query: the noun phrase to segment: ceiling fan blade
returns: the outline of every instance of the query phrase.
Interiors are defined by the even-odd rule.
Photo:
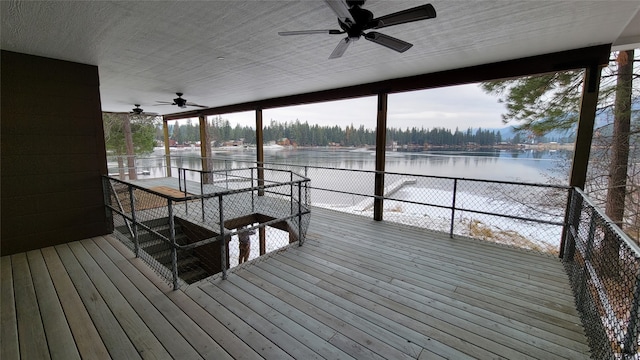
[[[176,105],[175,102],[159,101],[155,101],[159,104],[153,104],[156,105]]]
[[[336,30],[303,30],[299,31],[288,31],[278,32],[278,35],[285,36],[294,35],[298,35],[319,34],[340,34],[344,33],[344,31]]]
[[[413,46],[412,44],[396,38],[376,32],[371,32],[365,34],[365,39],[381,45],[401,53],[406,51]]]
[[[377,29],[389,26],[401,24],[421,20],[435,18],[436,14],[435,8],[430,4],[423,5],[401,11],[387,15],[372,19],[366,27],[368,29],[374,28]]]
[[[349,12],[349,8],[345,0],[325,0],[326,4],[332,9],[339,19],[343,22],[347,22],[346,20],[351,23],[355,23],[355,21]]]
[[[342,56],[347,49],[351,42],[352,42],[349,37],[347,37],[342,40],[341,40],[337,46],[331,54],[329,58],[330,59],[338,58]]]
[[[208,106],[201,105],[189,102],[188,102],[184,105],[188,106],[199,107],[204,108],[208,108]]]

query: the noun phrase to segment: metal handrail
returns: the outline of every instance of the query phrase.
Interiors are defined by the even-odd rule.
[[[615,224],[606,213],[602,212],[598,206],[579,188],[576,187],[572,190],[581,195],[584,202],[585,202],[598,213],[598,215],[602,218],[608,223],[612,225],[611,228],[619,238],[623,240],[626,245],[635,252],[636,256],[640,257],[640,246],[634,241]]]
[[[178,289],[177,251],[188,251],[238,234],[247,230],[226,231],[224,224],[223,199],[229,195],[251,192],[252,195],[257,191],[263,191],[278,187],[284,187],[291,190],[289,194],[274,192],[274,194],[290,196],[294,204],[294,195],[293,190],[296,185],[299,189],[308,187],[309,179],[289,171],[274,169],[272,171],[288,173],[291,181],[278,182],[269,180],[270,184],[255,186],[252,178],[251,186],[239,189],[228,189],[207,193],[202,193],[205,188],[201,187],[201,194],[187,194],[185,171],[195,171],[204,174],[213,172],[185,169],[180,168],[178,181],[179,187],[183,187],[184,196],[172,196],[106,175],[102,177],[109,183],[108,187],[112,189],[111,194],[115,194],[113,184],[118,183],[127,187],[129,195],[133,193],[134,189],[145,192],[166,200],[169,214],[169,225],[170,237],[165,236],[143,223],[136,221],[135,207],[132,207],[131,215],[113,206],[107,200],[104,205],[107,209],[121,215],[128,227],[130,222],[152,234],[163,243],[169,245],[171,252],[171,266],[172,280],[174,289]],[[181,245],[176,242],[175,227],[173,220],[173,203],[183,202],[187,205],[188,201],[218,198],[219,204],[220,235],[192,243]],[[293,213],[293,206],[288,216],[280,217],[264,222],[259,225],[251,228],[269,226],[279,222],[286,221],[296,218],[300,222],[303,215],[311,214],[307,206],[302,207],[300,203],[300,194],[298,194],[299,213]],[[226,279],[226,242],[221,240],[222,268],[222,277]],[[302,244],[304,235],[300,223],[298,228],[298,238]],[[137,234],[134,238],[136,258],[138,254]],[[250,170],[253,175],[255,167],[247,169],[237,169],[244,171]],[[204,221],[205,210],[203,201],[202,213]],[[254,207],[254,197],[252,196],[252,211]],[[138,234],[134,229],[133,233]],[[294,180],[294,176],[299,179]],[[105,191],[109,191],[105,186]]]

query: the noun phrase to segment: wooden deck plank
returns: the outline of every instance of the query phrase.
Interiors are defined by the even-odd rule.
[[[197,286],[191,286],[184,290],[188,296],[205,310],[213,317],[221,323],[226,325],[229,331],[231,331],[240,338],[257,353],[261,356],[267,359],[294,359],[293,357],[249,324],[245,318],[237,315]]]
[[[71,331],[73,335],[76,346],[80,354],[83,359],[110,359],[110,355],[97,330],[91,318],[65,269],[63,264],[54,247],[40,249],[46,264]]]
[[[52,359],[80,359],[80,355],[78,351],[59,299],[40,250],[34,250],[27,253],[27,257],[29,264],[44,327],[50,354]]]
[[[295,338],[278,327],[260,314],[255,312],[244,303],[252,299],[244,299],[240,301],[223,290],[211,283],[206,283],[198,287],[213,298],[219,301],[222,305],[263,335],[276,345],[281,348],[294,358],[299,359],[322,359],[321,356]]]
[[[582,342],[564,340],[561,346],[552,342],[558,339],[557,333],[539,330],[529,325],[520,323],[509,318],[480,308],[473,307],[459,301],[451,300],[452,291],[444,290],[442,295],[436,291],[428,291],[416,286],[409,287],[403,286],[404,282],[395,279],[390,282],[381,281],[375,272],[362,273],[346,267],[342,267],[332,274],[339,279],[350,281],[354,278],[372,291],[384,290],[389,292],[389,297],[395,297],[395,293],[403,292],[404,296],[397,299],[403,301],[404,297],[421,302],[427,302],[434,310],[443,312],[443,318],[456,318],[465,319],[474,323],[492,328],[498,329],[507,334],[512,331],[516,331],[523,338],[529,341],[531,335],[542,344],[536,345],[545,348],[555,348],[555,352],[562,354],[566,348],[577,349],[581,354],[589,350]],[[393,273],[383,274],[393,276]]]
[[[12,264],[18,332],[18,339],[28,339],[28,341],[20,340],[20,356],[25,359],[50,359],[50,354],[48,348],[45,332],[37,300],[26,253],[20,253],[11,256]]]
[[[406,329],[401,325],[393,326],[384,318],[366,308],[356,306],[349,300],[317,286],[317,285],[325,275],[320,274],[318,278],[304,271],[304,264],[295,261],[291,262],[284,258],[278,258],[278,262],[260,263],[258,267],[266,269],[273,274],[284,279],[309,293],[310,300],[315,301],[355,326],[375,337],[380,341],[384,342],[410,356],[415,357],[424,347],[438,353],[454,355],[450,358],[461,359],[473,359],[474,357],[460,350],[466,347],[465,342],[454,339],[448,344],[432,337],[426,336],[412,329]],[[301,295],[298,291],[295,295]],[[312,282],[307,281],[311,278]]]
[[[71,332],[80,357],[93,359],[149,357],[239,359],[343,358],[372,359],[580,359],[588,357],[588,349],[562,265],[556,259],[508,247],[458,237],[451,239],[445,234],[399,224],[378,221],[314,207],[306,243],[303,247],[292,246],[230,270],[226,281],[216,276],[176,290],[113,236],[98,237],[18,255],[16,265],[10,257],[2,257],[2,301],[15,304],[18,298],[14,285],[31,279],[31,291],[19,290],[34,300],[44,318],[41,322],[52,357],[57,357],[49,326],[67,327],[67,343]],[[20,347],[26,346],[18,334],[17,309],[2,307],[2,354],[16,359]],[[16,266],[32,272],[25,278],[16,277]]]
[[[405,242],[391,242],[383,240],[367,241],[366,237],[362,238],[363,234],[360,234],[356,243],[348,246],[357,246],[376,254],[390,252],[396,256],[402,256],[407,260],[421,260],[434,266],[443,267],[453,265],[455,270],[472,272],[488,279],[500,279],[506,282],[528,286],[528,283],[545,285],[539,290],[565,299],[572,296],[570,287],[565,283],[552,282],[545,278],[536,277],[532,278],[532,274],[540,268],[547,269],[554,269],[559,272],[563,271],[559,260],[545,257],[539,257],[532,263],[519,259],[517,263],[527,265],[524,272],[520,269],[514,270],[512,263],[502,264],[498,262],[493,258],[487,259],[480,256],[474,252],[472,256],[469,252],[461,253],[456,253],[448,246],[442,243],[437,246],[421,244],[409,239]]]
[[[510,358],[530,358],[523,354],[515,351],[499,343],[488,344],[485,338],[463,328],[459,328],[427,314],[422,314],[408,310],[402,306],[361,288],[343,282],[333,276],[326,276],[326,273],[334,270],[318,266],[313,270],[306,269],[306,273],[313,274],[322,279],[316,286],[329,292],[338,297],[348,300],[351,305],[351,310],[361,316],[369,317],[374,321],[384,325],[397,332],[406,332],[408,337],[412,331],[422,335],[421,337],[414,337],[413,342],[420,346],[426,347],[429,343],[427,339],[434,339],[447,344],[453,344],[456,349],[472,356],[491,357],[501,355]],[[405,315],[402,311],[412,313],[416,318]],[[288,264],[295,265],[297,261],[289,259]],[[305,265],[310,265],[310,261],[305,261]],[[466,341],[460,341],[463,337]]]
[[[87,274],[82,267],[67,244],[56,246],[56,250],[66,269],[82,301],[88,312],[109,352],[110,356],[114,358],[142,359],[136,348],[129,338],[116,317],[112,312],[92,282],[91,277],[94,274]]]
[[[113,315],[141,357],[146,359],[150,358],[167,359],[172,358],[164,347],[158,340],[153,332],[149,329],[140,316],[131,305],[128,300],[119,290],[83,246],[81,242],[74,242],[69,244],[69,247],[86,273],[91,274],[91,280],[97,290]]]
[[[562,274],[562,268],[557,259],[506,246],[483,241],[457,237],[451,240],[446,233],[435,232],[420,228],[387,222],[378,222],[355,215],[341,213],[331,210],[314,208],[312,225],[309,231],[312,238],[315,225],[321,228],[335,224],[341,224],[332,232],[343,237],[358,239],[358,243],[365,242],[378,246],[387,246],[396,249],[402,249],[419,254],[427,253],[431,250],[436,250],[435,254],[448,259],[468,260],[484,266],[489,270],[493,267],[487,265],[514,270],[506,272],[519,277],[525,276],[529,279],[532,275],[539,280],[549,280],[567,290],[571,290],[566,282],[558,282],[558,274]],[[547,263],[556,263],[550,268],[529,265],[540,263],[541,260]],[[321,232],[316,234],[322,238]]]
[[[116,239],[110,236],[106,236],[103,241],[96,241],[99,246],[127,275],[146,295],[151,300],[163,301],[162,297],[167,296],[177,307],[167,306],[165,310],[169,312],[168,317],[180,316],[179,312],[184,311],[185,315],[206,332],[211,339],[193,339],[192,335],[188,336],[193,342],[194,347],[206,349],[210,347],[217,350],[216,342],[229,354],[217,354],[218,358],[224,359],[230,355],[233,359],[261,359],[262,357],[232,331],[226,328],[224,324],[207,312],[206,307],[202,307],[183,291],[173,291],[172,287],[149,268],[142,260],[135,258],[132,252]],[[182,326],[187,333],[199,332],[199,329],[189,329],[186,320]],[[199,353],[208,353],[212,350],[204,350]],[[211,343],[214,339],[215,343]]]
[[[572,297],[564,293],[565,290],[556,291],[547,287],[541,287],[539,283],[528,279],[522,279],[518,281],[505,277],[501,277],[482,268],[467,265],[457,259],[449,261],[443,261],[435,255],[432,257],[420,255],[415,255],[401,250],[397,248],[387,248],[378,244],[368,246],[359,241],[355,244],[347,244],[343,241],[330,241],[336,239],[325,237],[324,242],[318,242],[319,245],[329,251],[341,249],[346,256],[350,256],[353,262],[355,254],[365,260],[371,257],[378,258],[382,252],[385,259],[393,259],[394,262],[399,262],[409,265],[419,266],[420,270],[433,271],[439,271],[446,270],[448,276],[458,278],[488,286],[494,286],[498,285],[502,287],[509,285],[516,287],[519,291],[524,290],[531,290],[532,294],[526,296],[539,296],[546,300],[556,298],[564,302]],[[496,266],[492,271],[500,269]],[[370,255],[366,258],[364,255]]]
[[[539,334],[535,337],[529,335],[535,332],[526,332],[515,327],[505,319],[508,324],[500,323],[500,319],[490,315],[480,316],[471,313],[465,309],[452,306],[447,300],[441,301],[419,295],[417,292],[409,292],[397,287],[393,284],[381,283],[371,279],[365,279],[358,273],[351,273],[335,272],[334,277],[345,282],[345,284],[359,287],[380,296],[384,299],[406,307],[404,313],[418,320],[420,316],[412,315],[413,311],[429,314],[452,325],[471,331],[492,341],[498,341],[521,351],[539,358],[552,358],[556,355],[568,359],[583,359],[588,349],[583,348],[579,352],[569,348],[572,344],[565,343],[561,346],[543,337],[557,337],[551,334]]]
[[[15,305],[15,297],[13,283],[13,273],[11,263],[11,257],[7,256],[1,257],[0,282],[0,322],[2,325],[0,339],[0,358],[5,359],[18,359],[20,355],[19,350],[19,346],[17,322],[17,317]]]
[[[189,344],[156,309],[153,303],[149,302],[141,293],[117,267],[95,244],[90,238],[81,242],[82,247],[72,248],[76,252],[86,252],[95,260],[95,264],[82,265],[87,270],[97,266],[104,272],[104,277],[110,281],[112,285],[104,284],[103,297],[113,298],[119,304],[109,304],[114,314],[118,308],[122,314],[134,312],[138,319],[130,321],[132,330],[139,327],[135,337],[129,336],[138,348],[146,344],[149,348],[146,352],[154,353],[157,358],[198,358],[198,354]],[[127,305],[120,304],[121,301]]]
[[[579,322],[575,309],[569,306],[572,302],[572,297],[560,302],[566,305],[559,305],[557,298],[544,297],[539,294],[532,294],[533,290],[525,291],[526,287],[519,287],[510,283],[484,279],[482,275],[477,275],[472,272],[461,273],[457,271],[451,271],[451,266],[444,265],[440,267],[430,265],[422,259],[404,260],[388,253],[383,257],[372,255],[367,251],[360,251],[357,245],[349,246],[335,242],[326,242],[318,243],[316,256],[327,256],[336,257],[347,266],[351,263],[355,263],[356,268],[365,267],[373,271],[382,268],[395,272],[399,265],[410,270],[404,273],[407,277],[420,278],[425,274],[430,278],[451,284],[458,288],[462,286],[466,287],[483,289],[490,288],[495,293],[499,293],[511,302],[521,306],[523,302],[530,303],[536,303],[531,299],[537,299],[537,303],[544,303],[539,308],[552,315],[573,323]],[[353,257],[354,250],[360,254],[358,258]],[[316,246],[311,242],[309,246]],[[338,253],[341,248],[344,252]]]
[[[414,358],[413,355],[419,352],[422,348],[393,333],[355,316],[341,307],[322,298],[311,292],[306,291],[304,284],[298,283],[290,273],[280,270],[277,262],[260,263],[255,267],[248,267],[246,272],[239,272],[239,276],[252,279],[253,283],[263,284],[266,288],[269,284],[282,290],[277,294],[287,300],[284,290],[290,293],[295,303],[297,298],[318,309],[308,309],[309,313],[322,318],[328,323],[334,324],[337,329],[361,346],[386,358],[402,359],[407,358]],[[335,339],[335,335],[331,341],[338,341],[347,346],[346,340]],[[260,279],[268,279],[266,283]],[[323,309],[326,315],[322,314]]]
[[[117,281],[118,287],[126,291],[127,298],[161,342],[171,354],[173,358],[196,358],[200,355],[204,358],[230,359],[229,354],[221,347],[190,318],[163,293],[155,286],[117,250],[113,247],[113,243],[109,242],[103,237],[82,241],[94,258],[99,259],[102,267],[113,281]],[[123,245],[119,245],[132,256],[134,255]]]
[[[560,302],[565,304],[571,301],[571,298],[566,299],[555,297],[553,293],[547,293],[547,297],[537,293],[537,297],[530,294],[538,287],[517,286],[509,282],[500,282],[495,279],[487,280],[484,276],[471,271],[461,272],[455,269],[451,270],[454,265],[441,264],[440,266],[433,266],[423,259],[403,260],[388,253],[382,258],[367,251],[362,251],[356,246],[347,247],[346,245],[333,242],[329,245],[325,243],[310,243],[310,246],[317,246],[316,255],[338,259],[328,261],[339,261],[347,266],[355,261],[357,267],[363,266],[375,271],[382,268],[392,271],[403,265],[410,270],[405,274],[419,277],[425,275],[432,278],[439,278],[457,287],[463,284],[470,286],[491,288],[495,292],[500,292],[507,296],[522,300],[536,299],[540,302],[555,310],[558,315],[571,321],[576,320],[575,309],[565,306],[556,305]],[[352,258],[355,250],[359,255],[358,260]]]
[[[272,306],[278,302],[276,298],[238,277],[234,277],[224,281],[218,282],[217,286],[228,294],[235,297],[239,301],[263,317],[283,331],[311,349],[322,358],[329,358],[350,359],[350,356],[327,341],[337,333],[334,330],[317,321],[311,317],[300,312],[296,309],[279,302],[279,306]]]

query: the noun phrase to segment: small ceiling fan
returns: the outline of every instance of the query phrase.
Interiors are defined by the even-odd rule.
[[[350,44],[363,36],[365,39],[386,47],[401,53],[407,50],[413,46],[412,44],[396,38],[374,31],[365,32],[366,30],[383,28],[385,27],[407,23],[415,21],[436,18],[436,13],[435,8],[430,4],[422,5],[376,18],[374,18],[372,12],[362,8],[366,0],[325,0],[326,4],[334,11],[338,18],[338,24],[342,30],[312,30],[290,31],[277,32],[280,36],[318,34],[326,34],[337,35],[346,33],[347,37],[341,40],[329,57],[329,59],[339,58],[343,55]]]
[[[140,109],[140,104],[134,104],[135,108],[134,107],[130,113],[130,115],[138,115],[157,116],[158,114],[159,113],[151,112],[145,112],[141,107]]]
[[[186,99],[182,98],[183,93],[179,92],[175,93],[178,97],[174,99],[173,98],[173,102],[161,101],[156,101],[160,104],[157,105],[176,105],[180,108],[185,108],[188,106],[206,108],[208,108],[208,106],[201,105],[190,102],[189,103]]]

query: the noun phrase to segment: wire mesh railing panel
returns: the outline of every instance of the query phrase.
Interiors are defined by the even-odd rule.
[[[449,232],[450,227],[451,209],[453,202],[453,179],[418,176],[403,174],[386,173],[384,179],[384,220],[426,228],[437,231]]]
[[[197,170],[180,169],[180,174],[173,187],[159,187],[144,188],[138,185],[107,177],[104,182],[106,204],[114,223],[114,234],[139,257],[176,288],[182,283],[191,283],[221,272],[224,276],[229,267],[281,248],[293,242],[303,242],[309,222],[309,203],[308,180],[292,172],[268,169],[260,169],[262,181],[258,182],[256,168],[205,172]],[[207,180],[214,179],[213,175],[224,178],[225,188],[215,187],[216,192],[208,193],[204,183],[186,181],[191,177]],[[251,236],[256,236],[255,241],[251,241]]]
[[[373,206],[374,172],[348,170],[342,169],[335,169],[316,167],[309,167],[306,169],[307,177],[313,180],[310,185],[310,194],[313,205],[328,208],[336,209],[347,212],[360,213],[367,211]]]
[[[454,234],[462,235],[503,244],[513,245],[520,248],[553,255],[558,255],[562,235],[568,190],[561,187],[551,187],[514,183],[502,183],[466,180],[458,180],[455,203]]]
[[[578,307],[594,359],[640,359],[639,317],[640,289],[640,249],[616,226],[589,201],[580,190],[574,190],[569,213],[569,226],[563,250],[563,262],[570,279]]]

